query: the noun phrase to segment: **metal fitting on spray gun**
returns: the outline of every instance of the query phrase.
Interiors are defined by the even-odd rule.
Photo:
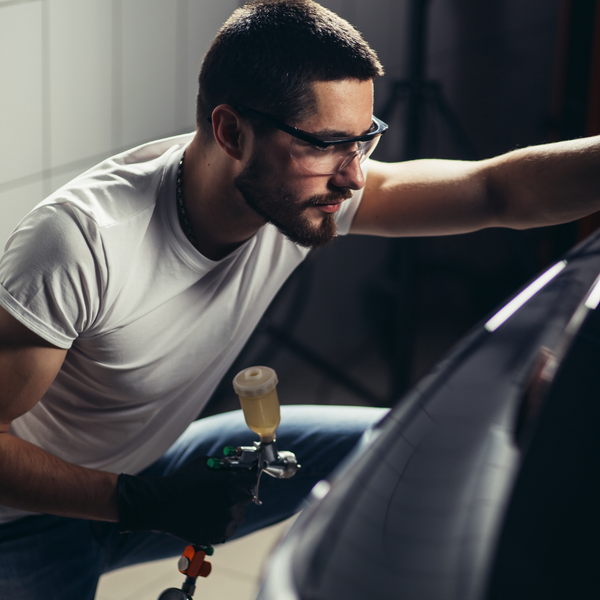
[[[255,504],[262,504],[257,496],[262,472],[275,478],[286,479],[292,477],[300,467],[293,452],[278,450],[275,439],[275,433],[280,421],[280,407],[276,388],[278,381],[275,370],[264,366],[254,366],[246,369],[237,374],[233,381],[233,387],[238,395],[247,425],[251,430],[259,435],[260,441],[254,442],[254,446],[225,446],[223,458],[210,458],[207,466],[216,469],[226,468],[245,469],[257,469],[257,484],[253,491],[253,500]]]
[[[253,491],[253,503],[260,505],[258,490],[261,476],[263,472],[275,478],[284,479],[292,477],[300,467],[293,452],[285,451],[278,451],[275,439],[275,433],[280,421],[280,407],[276,388],[278,381],[275,371],[269,367],[259,366],[246,369],[237,374],[233,381],[233,387],[238,395],[247,425],[251,430],[259,435],[260,441],[254,442],[253,446],[225,446],[222,458],[208,458],[207,465],[213,469],[255,469],[257,473],[257,483]],[[178,563],[179,571],[187,576],[181,589],[169,588],[160,595],[158,600],[191,600],[195,590],[196,577],[207,577],[211,571],[211,564],[204,558],[213,554],[214,549],[210,546],[188,545]]]

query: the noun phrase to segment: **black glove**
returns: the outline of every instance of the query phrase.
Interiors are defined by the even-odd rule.
[[[120,532],[151,531],[169,534],[188,542],[203,545],[222,543],[232,536],[244,519],[244,507],[252,501],[252,494],[250,489],[256,485],[257,474],[249,470],[213,470],[206,466],[207,457],[199,457],[171,475],[163,477],[135,476],[124,474],[118,475],[117,498],[119,519],[118,526]]]

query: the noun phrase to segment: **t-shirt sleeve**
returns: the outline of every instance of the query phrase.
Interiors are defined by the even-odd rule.
[[[56,346],[67,349],[79,335],[92,325],[99,312],[102,290],[105,280],[100,238],[97,227],[81,212],[67,205],[55,204],[38,207],[27,215],[9,239],[0,262],[0,305],[29,329]]]
[[[364,186],[359,190],[354,191],[353,196],[341,204],[342,205],[336,216],[337,231],[338,235],[347,235],[350,230],[356,213],[360,204],[364,190]],[[361,165],[365,179],[366,179],[367,175],[369,159],[368,159]]]

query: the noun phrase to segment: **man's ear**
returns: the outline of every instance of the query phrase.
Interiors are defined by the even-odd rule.
[[[230,105],[223,104],[218,106],[213,110],[211,118],[214,138],[223,151],[234,160],[242,160],[250,142],[250,127],[248,123],[243,121],[239,113]]]

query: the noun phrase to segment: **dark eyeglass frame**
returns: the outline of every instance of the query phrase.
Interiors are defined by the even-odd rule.
[[[319,147],[324,148],[333,145],[346,144],[348,143],[370,141],[385,133],[388,129],[388,125],[373,115],[372,117],[373,123],[376,129],[365,134],[353,137],[341,137],[327,138],[320,136],[316,136],[298,128],[290,126],[269,115],[250,108],[237,105],[232,106],[241,113],[251,113],[264,119],[276,128],[296,138]],[[210,116],[207,121],[212,122]]]

